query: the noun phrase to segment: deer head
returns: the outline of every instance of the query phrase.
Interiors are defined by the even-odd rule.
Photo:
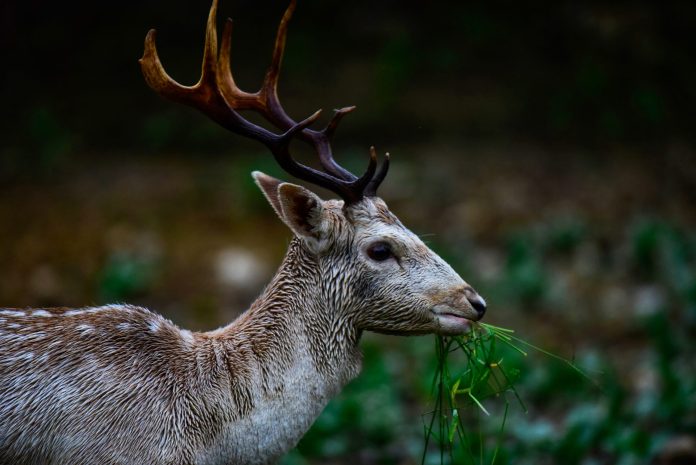
[[[192,87],[181,86],[166,74],[157,55],[154,29],[148,33],[141,65],[147,84],[163,97],[194,107],[228,130],[262,142],[270,151],[283,169],[298,178],[335,192],[342,200],[323,200],[306,188],[279,180],[259,172],[253,173],[254,178],[275,211],[296,236],[294,240],[312,273],[318,273],[327,306],[339,313],[336,317],[358,329],[397,334],[439,333],[447,335],[460,334],[468,330],[469,322],[479,320],[485,312],[485,301],[443,260],[402,224],[377,195],[377,189],[386,176],[389,166],[388,153],[378,170],[376,151],[371,147],[368,168],[359,178],[335,162],[329,142],[342,117],[355,108],[349,107],[338,110],[325,128],[319,131],[309,128],[319,116],[319,111],[299,122],[290,118],[280,104],[277,92],[277,82],[285,44],[287,27],[297,2],[292,0],[280,22],[271,64],[259,91],[250,94],[238,88],[230,71],[230,47],[232,22],[228,19],[223,33],[221,50],[218,54],[216,24],[217,0],[213,1],[208,20],[201,79]],[[321,171],[297,162],[290,154],[289,143],[296,137],[312,146],[317,155]],[[239,112],[244,110],[256,111],[281,132],[274,133],[243,118]]]

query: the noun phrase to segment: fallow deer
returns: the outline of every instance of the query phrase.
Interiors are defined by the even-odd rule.
[[[263,142],[283,169],[298,178],[333,191],[341,200],[323,200],[306,188],[254,172],[252,176],[278,216],[294,234],[285,258],[271,282],[247,311],[229,325],[210,332],[193,333],[144,308],[126,305],[73,309],[0,309],[0,464],[151,464],[272,464],[297,443],[328,402],[350,380],[359,374],[361,363],[359,341],[364,331],[405,335],[434,333],[453,335],[465,333],[471,322],[483,317],[485,302],[457,273],[399,221],[375,193],[388,170],[388,156],[378,170],[374,148],[366,171],[360,178],[335,163],[329,141],[341,118],[353,108],[339,109],[325,130],[309,130],[319,112],[298,123],[290,118],[278,102],[277,81],[289,21],[296,3],[292,0],[278,29],[271,66],[258,93],[246,93],[236,86],[229,67],[231,22],[227,21],[218,55],[215,1],[211,8],[207,26],[201,81],[193,87],[180,86],[166,74],[157,56],[154,29],[148,33],[141,65],[148,85],[166,98],[195,107],[230,131]],[[292,159],[288,144],[296,137],[312,145],[322,169],[312,169]],[[252,123],[238,114],[242,110],[254,110],[281,131],[277,134]]]

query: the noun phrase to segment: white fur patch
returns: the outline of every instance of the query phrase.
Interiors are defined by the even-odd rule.
[[[86,324],[81,324],[76,326],[76,329],[82,333],[82,335],[88,335],[92,333],[94,329],[93,326]]]
[[[105,306],[107,307],[91,307],[80,309],[69,310],[64,313],[63,312],[63,316],[76,316],[86,314],[91,314],[100,312],[104,311],[113,310],[113,307]]]
[[[161,327],[161,323],[159,320],[155,319],[155,320],[150,321],[148,325],[148,328],[150,332],[154,333],[158,332]]]
[[[83,310],[70,310],[63,313],[63,316],[74,316],[83,314],[86,312]]]
[[[194,341],[194,337],[192,332],[186,329],[180,331],[181,336],[186,345],[188,346],[192,345],[193,341]]]
[[[24,352],[26,353],[21,353],[16,356],[16,359],[19,361],[29,361],[33,359],[34,357],[34,353],[32,352]]]
[[[118,309],[122,309],[122,307],[112,307],[108,306],[106,307],[93,307],[84,309],[85,314],[86,313],[98,313],[104,311]]]
[[[25,337],[30,340],[42,339],[48,336],[46,332],[34,332],[32,333],[26,334]]]
[[[13,317],[21,317],[26,316],[26,313],[22,311],[10,310],[0,310],[0,315],[3,315]]]
[[[31,314],[31,316],[48,317],[54,316],[51,313],[45,310],[34,310]]]

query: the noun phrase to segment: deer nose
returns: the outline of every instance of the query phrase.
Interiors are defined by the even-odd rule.
[[[483,317],[486,311],[486,301],[476,292],[472,288],[468,288],[465,290],[465,294],[468,301],[477,313],[479,320]]]

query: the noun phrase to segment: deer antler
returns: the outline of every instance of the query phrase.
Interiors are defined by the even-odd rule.
[[[378,172],[375,148],[370,148],[370,159],[366,172],[359,178],[336,163],[333,157],[330,140],[343,116],[355,109],[354,105],[337,110],[327,126],[321,131],[309,129],[319,116],[321,109],[299,123],[290,118],[280,104],[277,92],[278,77],[284,51],[288,24],[296,5],[296,0],[292,0],[285,12],[278,28],[271,64],[266,74],[260,90],[254,93],[245,92],[236,86],[230,67],[230,52],[232,21],[228,19],[224,29],[220,53],[218,55],[216,22],[217,0],[213,0],[208,19],[201,76],[197,84],[189,87],[179,84],[166,73],[159,59],[155,43],[156,30],[151,29],[146,36],[144,54],[140,62],[145,79],[149,86],[163,97],[196,108],[220,125],[230,131],[261,142],[268,147],[281,167],[289,173],[299,178],[328,189],[342,197],[347,205],[358,201],[367,196],[375,196],[377,189],[387,173],[389,165],[388,153]],[[312,145],[317,153],[323,172],[295,161],[289,153],[289,144],[295,135]],[[243,118],[237,111],[254,110],[283,133],[276,134]]]

